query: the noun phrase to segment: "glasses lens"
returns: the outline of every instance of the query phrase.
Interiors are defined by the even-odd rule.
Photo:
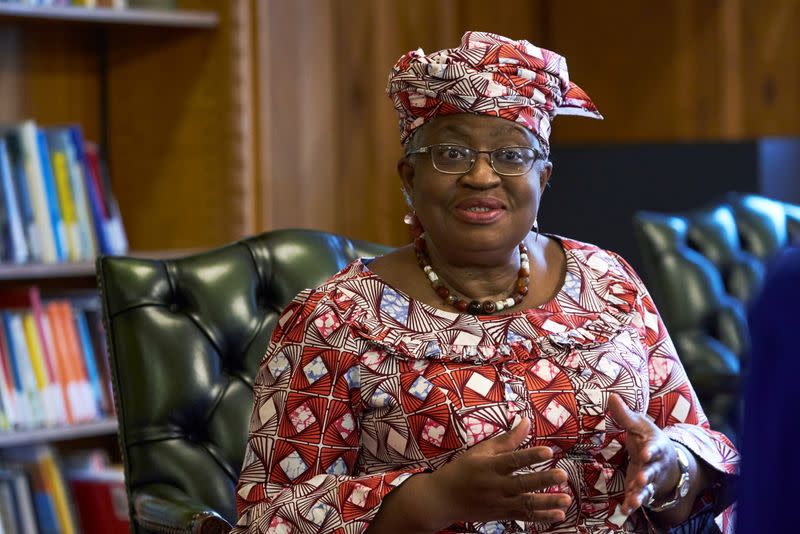
[[[449,173],[465,173],[469,171],[475,158],[475,152],[471,149],[463,146],[442,144],[431,147],[430,152],[432,162],[435,168],[442,172]]]
[[[536,154],[533,149],[525,147],[508,147],[495,150],[491,153],[492,163],[496,172],[506,175],[519,175],[524,174],[530,170],[536,158]]]

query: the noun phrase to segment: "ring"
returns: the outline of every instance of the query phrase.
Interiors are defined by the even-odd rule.
[[[643,503],[643,506],[648,507],[652,505],[655,500],[655,487],[653,482],[649,482],[649,483],[645,485],[644,490],[648,492],[648,496],[647,501]]]

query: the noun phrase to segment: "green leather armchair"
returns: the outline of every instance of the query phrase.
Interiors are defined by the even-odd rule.
[[[152,260],[123,257],[99,257],[97,268],[109,348],[115,401],[119,420],[119,436],[134,533],[189,533],[228,532],[236,518],[234,492],[243,458],[252,406],[253,379],[281,309],[302,289],[318,285],[358,256],[373,256],[388,250],[384,247],[311,230],[280,230],[259,235],[212,251],[170,260]]]
[[[634,228],[643,258],[646,280],[697,393],[713,427],[735,437],[739,422],[737,404],[740,369],[748,349],[746,307],[762,283],[765,264],[779,249],[793,242],[800,242],[800,207],[774,201],[760,196],[731,193],[718,203],[692,212],[673,214],[638,212],[634,218]]]

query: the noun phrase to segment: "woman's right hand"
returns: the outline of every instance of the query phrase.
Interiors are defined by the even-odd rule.
[[[565,511],[571,503],[571,497],[564,493],[532,493],[567,482],[567,472],[557,468],[532,473],[514,474],[517,470],[552,458],[552,450],[547,447],[538,447],[516,450],[529,434],[530,421],[525,417],[516,427],[501,435],[484,441],[472,447],[456,459],[426,477],[431,499],[441,516],[435,519],[438,527],[443,528],[458,521],[476,521],[517,520],[539,522],[556,522],[565,519]]]

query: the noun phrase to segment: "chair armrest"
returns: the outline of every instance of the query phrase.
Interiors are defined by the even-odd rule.
[[[176,488],[160,485],[150,485],[134,491],[132,496],[135,522],[146,532],[165,534],[228,534],[232,527],[228,522],[215,511],[205,505],[195,501]]]

